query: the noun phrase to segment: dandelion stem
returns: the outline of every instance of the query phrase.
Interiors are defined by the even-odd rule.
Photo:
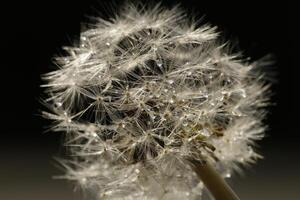
[[[201,163],[196,161],[192,161],[192,166],[194,170],[215,199],[218,200],[239,200],[239,198],[226,182],[214,168],[215,167],[211,166],[208,162],[204,163]]]

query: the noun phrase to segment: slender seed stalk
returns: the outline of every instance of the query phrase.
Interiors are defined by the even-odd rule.
[[[203,182],[212,195],[216,200],[239,200],[239,198],[231,188],[215,169],[212,165],[207,162],[203,163],[198,162],[196,161],[192,161],[191,165],[194,170],[198,176]]]

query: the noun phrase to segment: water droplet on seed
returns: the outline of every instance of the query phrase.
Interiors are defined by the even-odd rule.
[[[93,132],[90,134],[92,137],[97,137],[98,136],[97,133]]]
[[[231,176],[231,174],[230,173],[226,173],[225,176],[226,178],[230,178]]]
[[[163,65],[162,62],[157,62],[157,66],[160,67]]]
[[[56,102],[56,106],[59,107],[63,106],[62,105],[62,103],[60,102]]]
[[[185,128],[188,124],[188,122],[183,122],[182,124]]]
[[[174,80],[168,80],[169,85],[170,84],[173,84],[174,82]]]

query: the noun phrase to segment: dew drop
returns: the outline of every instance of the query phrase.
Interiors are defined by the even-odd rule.
[[[57,102],[55,103],[56,107],[61,107],[62,105],[62,103],[61,102]]]
[[[241,97],[246,98],[246,93],[244,89],[241,89],[238,91],[241,96]]]
[[[108,42],[105,43],[106,46],[110,46],[111,44]]]
[[[85,41],[88,39],[84,36],[80,38],[84,41]]]
[[[168,80],[167,82],[172,85],[174,82],[174,80]]]
[[[163,63],[162,65],[162,62],[158,61],[160,62],[157,62],[157,66],[159,67],[162,67]]]
[[[68,58],[64,58],[64,62],[68,64],[69,62],[70,64],[70,60]]]
[[[226,81],[226,83],[230,84],[232,81],[230,78],[227,78]]]
[[[93,132],[89,134],[93,137],[97,137],[98,136],[97,133]]]
[[[221,103],[224,99],[225,95],[221,95],[223,96],[220,96],[219,101],[221,101]]]
[[[137,144],[136,143],[132,143],[134,144],[131,144],[131,148],[135,148]]]
[[[231,173],[226,173],[225,176],[226,178],[230,178],[231,177]]]

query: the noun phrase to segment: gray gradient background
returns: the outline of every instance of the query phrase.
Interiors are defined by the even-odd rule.
[[[50,124],[37,115],[41,107],[38,101],[42,90],[38,87],[41,83],[40,74],[51,70],[51,57],[60,51],[60,47],[77,38],[80,28],[80,22],[85,20],[87,15],[97,13],[105,17],[104,10],[109,10],[108,1],[88,1],[54,0],[36,2],[32,1],[10,1],[5,2],[1,18],[3,22],[1,31],[6,35],[2,37],[1,48],[5,54],[1,54],[1,85],[0,112],[1,116],[0,149],[0,200],[78,200],[82,199],[80,192],[74,193],[72,185],[63,180],[53,180],[52,176],[62,174],[53,158],[63,154],[63,150],[60,146],[62,138],[58,133],[43,133],[44,127]],[[291,52],[293,31],[291,6],[287,2],[281,3],[274,3],[247,1],[236,3],[228,1],[224,2],[193,0],[179,1],[165,0],[164,5],[171,5],[177,2],[182,2],[182,6],[188,9],[192,8],[199,16],[206,15],[205,20],[219,26],[228,38],[238,39],[240,48],[248,55],[255,59],[272,52],[277,64],[270,68],[268,73],[278,72],[274,77],[277,82],[272,89],[276,92],[273,98],[277,105],[270,109],[270,114],[266,123],[270,124],[270,129],[267,133],[267,138],[260,142],[258,151],[266,157],[250,169],[245,169],[243,175],[235,175],[229,182],[243,200],[295,200],[300,199],[300,183],[299,138],[293,116],[296,112],[293,91],[298,91],[293,88],[293,64]],[[116,5],[123,1],[116,1]]]

